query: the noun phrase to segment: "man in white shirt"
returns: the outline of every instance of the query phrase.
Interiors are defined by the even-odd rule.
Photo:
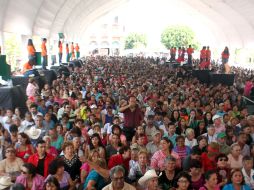
[[[118,166],[113,167],[110,171],[110,177],[112,182],[101,190],[112,190],[116,189],[127,190],[135,190],[136,188],[129,184],[124,181],[125,177],[125,171],[123,167],[118,165]]]
[[[33,120],[35,120],[38,114],[41,114],[42,116],[42,113],[38,112],[38,105],[36,104],[31,104],[30,109],[30,111],[32,115]]]
[[[254,189],[254,170],[252,169],[253,167],[253,158],[249,156],[244,156],[243,159],[243,166],[242,171],[244,178],[245,183],[251,187],[251,189]]]
[[[202,135],[206,137],[207,137],[208,141],[208,145],[209,144],[212,142],[217,142],[217,135],[215,133],[215,129],[214,125],[210,124],[212,125],[208,125],[207,130],[208,132]]]
[[[6,115],[3,117],[2,122],[3,125],[5,129],[9,132],[9,128],[10,126],[13,122],[12,118],[13,116],[13,111],[11,109],[7,109],[6,111]]]

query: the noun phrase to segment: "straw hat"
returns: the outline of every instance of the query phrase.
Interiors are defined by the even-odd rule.
[[[94,104],[90,106],[90,109],[97,109],[97,106]]]
[[[217,119],[221,118],[221,116],[216,114],[216,115],[213,116],[212,119],[214,121]]]
[[[38,129],[34,126],[31,127],[31,128],[25,131],[25,132],[30,138],[35,140],[38,139],[41,133],[41,129]]]
[[[12,185],[14,184],[11,182],[11,178],[8,176],[3,176],[1,177],[0,178],[0,190],[5,189],[11,186]]]
[[[142,186],[144,186],[147,181],[153,178],[159,178],[157,177],[161,176],[161,174],[158,176],[155,170],[153,168],[152,170],[148,170],[143,177],[141,177],[138,181],[138,183]]]

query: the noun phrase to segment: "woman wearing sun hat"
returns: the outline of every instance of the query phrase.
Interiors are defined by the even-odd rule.
[[[0,190],[2,190],[9,189],[12,184],[13,186],[13,184],[10,177],[8,176],[4,176],[0,177]]]
[[[40,135],[41,137],[42,130],[37,128],[34,126],[30,127],[29,129],[25,130],[25,131],[24,133],[28,135],[30,139],[33,146],[36,147],[37,141],[40,140]]]
[[[159,177],[154,169],[150,170],[148,170],[143,177],[141,177],[138,181],[139,184],[143,187],[145,187],[145,190],[160,190],[158,183],[158,179]]]

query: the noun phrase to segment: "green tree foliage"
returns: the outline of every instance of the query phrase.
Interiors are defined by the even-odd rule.
[[[168,49],[169,49],[172,47],[188,47],[186,46],[191,45],[196,49],[198,49],[200,45],[199,44],[195,37],[195,33],[192,30],[192,29],[187,26],[181,26],[177,25],[175,26],[170,26],[168,27],[162,32],[161,37],[161,41],[164,46]]]
[[[8,34],[8,36],[6,36],[5,43],[5,51],[7,59],[8,60],[6,60],[9,65],[11,65],[11,69],[14,70],[16,69],[17,65],[17,61],[20,57],[21,55],[21,44],[19,42],[17,35],[13,34]]]
[[[131,33],[126,37],[125,42],[125,49],[133,49],[145,47],[147,46],[147,39],[145,35],[136,33]]]

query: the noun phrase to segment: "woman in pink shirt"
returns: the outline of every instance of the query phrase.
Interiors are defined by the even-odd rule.
[[[167,156],[171,156],[175,158],[176,160],[176,167],[181,168],[181,160],[179,156],[176,152],[172,151],[173,147],[173,145],[171,141],[166,137],[163,137],[160,143],[161,150],[159,150],[155,152],[151,159],[151,166],[153,169],[163,171],[165,168],[164,160],[165,160]]]
[[[220,190],[219,185],[218,187],[218,182],[217,175],[216,171],[212,170],[208,171],[205,174],[205,180],[206,182],[203,187],[200,187],[199,190]]]
[[[25,163],[22,167],[21,170],[22,174],[16,178],[16,183],[20,183],[24,185],[26,190],[43,190],[44,181],[44,177],[38,174],[36,174],[36,168],[33,164],[29,163]]]
[[[81,166],[80,170],[81,168],[81,183],[84,183],[86,179],[86,178],[91,170],[90,166],[89,166],[88,162],[86,162]],[[96,162],[96,161],[99,157],[99,153],[96,149],[92,149],[94,150],[91,150],[89,155],[88,160],[94,163]]]
[[[26,94],[29,98],[31,97],[35,97],[36,94],[39,89],[38,85],[37,84],[33,78],[31,78],[30,77],[29,82],[26,89]]]
[[[239,144],[235,143],[231,145],[231,152],[228,156],[228,163],[231,169],[238,169],[243,167],[243,161],[242,163],[243,157],[241,154],[241,148]]]

